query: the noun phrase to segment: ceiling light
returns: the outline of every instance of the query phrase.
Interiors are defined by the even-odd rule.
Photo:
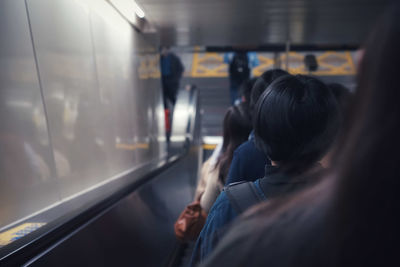
[[[130,22],[135,25],[137,23],[137,19],[136,16],[142,19],[142,18],[146,17],[144,12],[137,3],[133,0],[109,0],[112,5]]]
[[[134,0],[133,2],[134,6],[134,10],[136,14],[139,18],[143,18],[145,17],[145,13],[144,12],[140,7]]]

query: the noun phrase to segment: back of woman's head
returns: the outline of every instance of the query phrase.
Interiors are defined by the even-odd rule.
[[[254,126],[257,143],[260,147],[272,161],[278,162],[282,167],[297,170],[300,168],[307,168],[321,158],[330,146],[336,134],[338,122],[338,107],[334,96],[324,83],[315,78],[299,75],[296,76],[288,75],[279,78],[272,83],[262,95],[256,107],[254,122]]]
[[[251,117],[253,117],[256,104],[259,99],[268,86],[276,79],[282,76],[286,75],[290,74],[289,73],[281,69],[274,69],[266,71],[255,81],[255,82],[252,89],[250,99],[249,111],[251,115]]]
[[[225,180],[228,173],[230,164],[232,159],[234,150],[241,144],[247,140],[252,128],[251,122],[246,109],[243,104],[233,106],[228,109],[225,115],[223,123],[223,144],[221,154],[219,157],[216,165],[219,169],[220,174],[219,175],[222,182],[225,183]]]

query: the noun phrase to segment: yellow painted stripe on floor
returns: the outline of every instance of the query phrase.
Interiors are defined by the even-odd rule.
[[[318,76],[330,76],[355,75],[356,71],[351,53],[348,51],[342,51],[338,52],[334,51],[326,51],[316,57],[319,65],[319,69],[311,74]],[[223,62],[223,53],[195,52],[192,59],[192,67],[190,73],[191,77],[196,78],[207,78],[211,77],[218,78],[228,77],[228,65]],[[293,74],[310,74],[303,63],[305,54],[293,51],[289,53],[289,72]],[[261,54],[258,55],[260,65],[252,69],[252,71],[254,76],[258,76],[268,69],[272,69],[275,64],[275,59]],[[281,53],[279,57],[279,62],[286,62],[286,53]]]

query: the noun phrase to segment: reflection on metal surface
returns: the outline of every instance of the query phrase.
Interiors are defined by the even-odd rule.
[[[316,71],[311,73],[314,75],[331,76],[329,75],[355,75],[356,72],[351,52],[347,51],[340,52],[330,51],[324,52],[309,52],[315,54],[320,68]],[[228,77],[228,65],[223,62],[223,53],[194,53],[192,59],[192,66],[191,77],[199,78],[208,77],[213,77],[218,78]],[[284,53],[280,54],[278,58],[274,58],[274,53],[257,53],[257,55],[260,65],[252,69],[253,76],[259,76],[265,71],[273,68],[276,64],[275,60],[279,60],[279,62],[286,62],[286,54]],[[309,74],[304,64],[304,57],[305,53],[295,52],[289,52],[289,72],[293,74]]]
[[[140,65],[138,69],[140,79],[159,78],[161,77],[161,75],[159,67],[159,56],[157,55],[148,55],[146,56],[139,56]]]
[[[28,1],[28,5],[38,64],[44,98],[46,104],[50,131],[52,139],[57,172],[60,177],[61,193],[64,198],[106,178],[110,173],[107,162],[107,150],[97,144],[96,139],[105,139],[106,126],[101,121],[104,116],[104,109],[101,105],[97,86],[95,65],[88,11],[77,1],[70,1],[64,0],[58,1],[38,0],[36,1]],[[52,9],[52,15],[47,16],[42,14],[44,9]]]
[[[50,221],[88,203],[105,197],[121,186],[121,178],[145,165],[161,159],[167,155],[164,125],[164,116],[159,76],[157,47],[132,28],[106,1],[62,0],[22,0],[2,0],[0,4],[0,34],[8,37],[0,39],[0,149],[0,229],[6,230],[44,212],[52,215],[43,219]],[[141,80],[139,76],[140,57],[146,60],[146,80]],[[69,201],[83,196],[83,201],[68,205]]]
[[[87,10],[77,1],[60,0],[56,3],[50,0],[28,1],[39,67],[50,123],[50,130],[53,140],[57,170],[61,179],[62,197],[67,197],[93,185],[106,180],[112,175],[159,157],[166,153],[165,145],[158,143],[156,136],[164,133],[156,114],[160,112],[161,100],[159,81],[151,71],[146,71],[147,80],[140,83],[136,70],[140,69],[140,58],[144,59],[154,69],[158,69],[158,56],[154,54],[137,54],[144,47],[149,46],[142,38],[107,2],[89,1]],[[41,10],[46,7],[52,9],[53,16],[43,16]],[[135,144],[126,146],[114,142],[117,138],[125,144]],[[141,116],[143,110],[148,110],[149,117]],[[61,36],[55,39],[49,36]],[[153,127],[154,123],[161,126]],[[123,140],[133,140],[128,143]],[[139,145],[145,143],[146,147]],[[116,26],[120,31],[115,31]]]
[[[144,149],[149,149],[149,144],[145,143],[129,144],[122,144],[120,143],[116,144],[116,146],[117,149],[125,150],[129,150]]]
[[[59,197],[59,189],[57,185],[46,120],[32,46],[25,4],[24,0],[2,0],[0,4],[0,57],[0,173],[0,230],[21,218],[40,210],[57,201]]]
[[[45,225],[47,224],[45,223],[33,223],[29,222],[31,223],[24,223],[15,227],[4,232],[0,233],[0,247],[8,244],[23,237]]]
[[[198,115],[198,93],[197,89],[193,86],[187,85],[184,90],[180,90],[178,96],[176,104],[174,108],[170,141],[170,147],[172,151],[176,149],[181,150],[186,143],[192,141],[194,138],[195,124],[194,124]]]

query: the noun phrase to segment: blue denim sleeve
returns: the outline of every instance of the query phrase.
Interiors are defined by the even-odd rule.
[[[205,225],[202,230],[196,242],[193,252],[190,266],[194,267],[198,264],[204,261],[207,256],[214,250],[222,236],[226,232],[228,224],[234,220],[238,216],[234,210],[231,206],[229,200],[223,191],[219,196],[214,204],[211,209],[206,221]]]
[[[227,179],[225,185],[230,185],[228,184],[233,183],[241,180],[242,179],[240,171],[240,153],[239,153],[236,151],[235,150],[231,163],[227,177]]]

